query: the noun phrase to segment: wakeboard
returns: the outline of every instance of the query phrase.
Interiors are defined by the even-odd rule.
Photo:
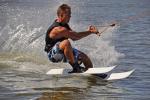
[[[71,73],[72,74],[97,74],[106,73],[114,69],[116,66],[110,66],[112,67],[108,67],[94,68],[90,68],[86,71],[82,73]],[[46,74],[51,75],[70,75],[69,71],[70,72],[72,71],[71,67],[70,69],[66,68],[56,68],[58,69],[53,69],[49,70]]]
[[[125,71],[117,73],[112,72],[114,73],[109,72],[111,71],[117,66],[111,66],[109,67],[94,68],[90,68],[86,71],[82,73],[68,73],[73,70],[72,69],[64,68],[52,69],[50,70],[45,74],[50,75],[63,75],[67,76],[72,75],[92,75],[104,80],[110,81],[111,80],[117,80],[126,78],[130,76],[134,71],[134,68],[133,70]]]

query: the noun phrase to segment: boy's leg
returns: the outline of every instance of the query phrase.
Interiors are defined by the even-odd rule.
[[[85,70],[88,70],[88,68],[92,68],[93,66],[93,65],[90,59],[87,55],[80,51],[79,58],[84,65],[85,66]]]

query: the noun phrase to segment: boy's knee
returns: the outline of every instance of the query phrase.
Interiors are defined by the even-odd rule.
[[[63,41],[62,42],[63,45],[69,47],[67,46],[71,46],[70,41],[67,39]]]
[[[67,48],[70,48],[71,46],[71,44],[69,40],[67,39],[65,40],[64,40],[59,44],[59,48],[63,50]]]

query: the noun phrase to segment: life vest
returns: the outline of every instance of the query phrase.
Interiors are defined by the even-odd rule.
[[[49,52],[54,45],[58,42],[60,42],[66,39],[68,39],[64,37],[57,39],[53,39],[49,37],[49,35],[53,28],[58,27],[59,26],[64,27],[69,30],[71,30],[71,29],[67,23],[62,23],[54,21],[54,22],[48,29],[46,33],[45,42],[46,42],[45,47],[44,51],[45,50],[47,52]]]

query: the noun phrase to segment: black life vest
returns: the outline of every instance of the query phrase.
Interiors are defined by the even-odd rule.
[[[48,29],[46,33],[45,42],[46,42],[45,47],[44,51],[45,50],[47,52],[49,52],[54,45],[58,42],[60,42],[66,39],[68,38],[63,37],[59,39],[53,39],[49,37],[49,33],[51,32],[53,28],[60,26],[64,27],[69,30],[71,30],[71,29],[67,23],[62,23],[54,21],[54,22]]]

